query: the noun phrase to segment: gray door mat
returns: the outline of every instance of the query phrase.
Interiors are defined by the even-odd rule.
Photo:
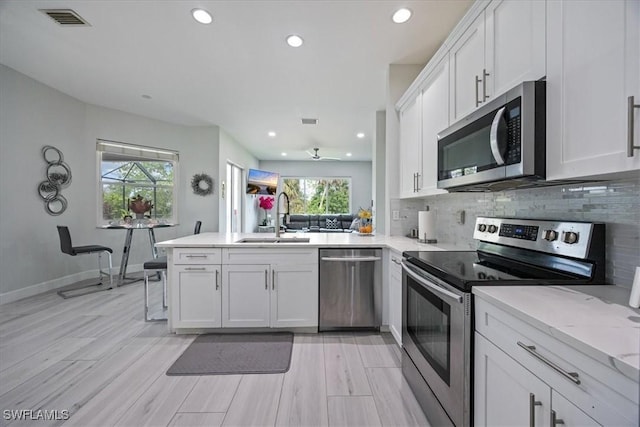
[[[187,375],[218,375],[241,374],[282,373],[289,371],[293,341],[293,332],[276,332],[274,333],[229,334],[205,334],[198,336],[169,369],[166,374],[170,376]]]

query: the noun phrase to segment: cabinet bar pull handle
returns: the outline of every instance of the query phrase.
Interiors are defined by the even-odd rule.
[[[396,263],[397,265],[401,265],[400,261],[397,258],[393,257],[392,258],[392,262]]]
[[[205,254],[193,255],[195,254],[190,254],[186,255],[186,258],[207,258],[207,255]]]
[[[535,395],[532,393],[530,393],[529,398],[529,421],[530,427],[535,427],[535,406],[541,406],[543,402],[537,401],[535,399]]]
[[[483,102],[479,100],[479,85],[482,80],[476,75],[475,78],[475,103],[476,101],[475,107],[478,107],[480,103],[482,103]]]
[[[219,288],[219,270],[216,270],[215,280],[216,284],[216,290],[220,289]]]
[[[519,341],[516,344],[524,349],[530,354],[556,371],[568,379],[576,384],[580,384],[579,374],[575,372],[568,372],[563,369],[551,361],[547,359],[538,353],[535,346],[528,346]]]
[[[419,192],[420,190],[419,179],[421,175],[420,173],[416,173],[416,192]]]
[[[275,270],[272,270],[272,290],[275,290]]]
[[[482,80],[483,86],[483,101],[489,98],[489,96],[485,93],[487,92],[486,89],[487,84],[486,79],[490,74],[486,72],[486,69],[483,69],[483,76]]]
[[[551,410],[550,413],[551,413],[550,417],[550,421],[551,427],[553,427],[556,425],[561,424],[565,424],[563,420],[561,419],[557,419],[557,416],[555,410]]]
[[[265,290],[268,290],[268,271],[269,270],[265,269]]]
[[[184,269],[186,270],[193,271],[204,271],[207,269],[204,267],[188,267]]]
[[[629,96],[628,99],[628,146],[627,157],[634,157],[634,150],[640,149],[640,146],[634,145],[634,117],[635,109],[638,108],[640,109],[640,104],[635,104],[634,100],[634,96]]]

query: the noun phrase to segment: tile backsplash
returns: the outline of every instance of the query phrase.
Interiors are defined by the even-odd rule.
[[[391,221],[390,235],[406,235],[418,224],[418,212],[428,207],[436,212],[437,238],[439,243],[454,243],[475,249],[476,244],[472,237],[476,216],[487,216],[601,222],[606,223],[606,277],[608,282],[630,288],[636,266],[640,265],[640,178],[629,179],[517,190],[489,193],[450,193],[418,199],[391,199],[391,209],[400,211],[400,220]],[[465,224],[458,224],[459,211],[465,211]]]

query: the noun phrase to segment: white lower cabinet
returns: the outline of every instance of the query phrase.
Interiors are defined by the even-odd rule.
[[[317,249],[234,249],[223,250],[222,283],[222,327],[318,327],[318,260]],[[233,262],[228,264],[224,261]]]
[[[272,276],[270,300],[271,304],[271,327],[313,327],[318,326],[318,262],[314,264],[290,265],[273,265],[271,272]]]
[[[270,322],[269,283],[270,265],[222,265],[222,327],[268,327]]]
[[[221,316],[220,269],[220,265],[177,265],[173,273],[177,291],[173,299],[173,305],[176,309],[173,318],[173,326],[178,328],[201,327],[205,328],[221,326]]]
[[[398,344],[402,346],[402,272],[400,263],[402,259],[400,252],[390,251],[389,256],[388,280],[389,284],[389,329],[392,335]]]
[[[583,353],[476,296],[475,301],[475,320],[476,324],[474,362],[474,425],[479,426],[600,426],[637,426],[638,416],[638,397],[637,382],[623,375],[614,368],[590,358]]]

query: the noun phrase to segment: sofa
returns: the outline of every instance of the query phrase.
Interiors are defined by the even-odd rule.
[[[286,232],[320,232],[333,233],[338,232],[342,233],[355,231],[350,229],[352,223],[356,215],[352,214],[292,214],[289,218],[289,224],[284,224]]]

